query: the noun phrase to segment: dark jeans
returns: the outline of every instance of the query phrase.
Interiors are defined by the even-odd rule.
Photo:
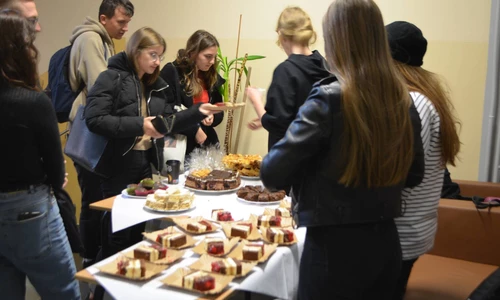
[[[103,181],[101,186],[105,197],[111,197],[120,194],[125,189],[128,184],[139,183],[142,179],[147,178],[152,176],[150,153],[152,151],[136,151],[132,150],[124,156],[121,164],[119,168],[112,177]],[[108,257],[142,240],[142,233],[145,227],[145,223],[141,223],[119,231],[114,233],[111,230],[111,221],[109,216],[104,216],[103,221],[107,233],[102,239],[103,247],[102,258]]]
[[[104,197],[101,188],[101,177],[89,171],[75,163],[74,165],[77,173],[78,180],[82,195],[80,219],[79,224],[80,235],[85,249],[83,253],[79,254],[84,258],[91,259],[95,259],[99,250],[101,245],[100,241],[102,211],[93,210],[89,208],[89,205],[95,202],[102,200]]]
[[[300,265],[298,296],[298,300],[315,299],[391,299],[399,274],[401,266],[401,249],[398,234],[393,220],[380,223],[348,225],[316,227],[311,227],[307,229],[306,239]]]
[[[403,260],[402,262],[402,266],[400,274],[395,290],[393,300],[403,300],[404,296],[406,292],[407,285],[411,271],[415,262],[417,261],[418,257],[417,258],[409,260]]]

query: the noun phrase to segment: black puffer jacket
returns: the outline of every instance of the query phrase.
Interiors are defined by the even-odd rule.
[[[413,127],[414,143],[414,158],[406,182],[393,186],[376,188],[358,187],[354,188],[338,183],[342,173],[339,168],[341,141],[343,130],[343,122],[340,85],[332,76],[315,84],[308,99],[301,107],[296,118],[291,124],[284,138],[274,145],[261,164],[261,177],[265,186],[272,189],[280,188],[292,184],[292,196],[294,207],[294,218],[299,226],[323,226],[343,224],[355,224],[381,221],[395,218],[401,215],[401,191],[406,186],[416,186],[422,181],[424,173],[424,155],[420,135],[421,127],[419,115],[412,101],[410,112]]]
[[[121,158],[134,147],[137,137],[144,135],[143,124],[144,118],[141,113],[141,94],[145,95],[147,101],[148,115],[153,116],[161,115],[168,117],[174,113],[173,107],[176,101],[171,87],[159,77],[152,85],[146,86],[143,93],[138,77],[124,51],[110,58],[107,70],[101,73],[87,96],[87,106],[85,110],[86,123],[90,131],[110,138],[107,151],[113,152],[109,156],[111,160],[110,164],[113,168],[121,163]],[[207,116],[199,112],[199,104],[190,109],[176,113],[171,133],[175,133],[190,127],[194,127]],[[153,139],[154,145],[152,149],[153,164],[159,171],[163,165],[163,153],[164,139]]]

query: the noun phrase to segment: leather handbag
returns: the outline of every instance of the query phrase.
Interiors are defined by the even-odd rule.
[[[109,177],[109,170],[106,169],[104,156],[106,148],[108,144],[108,138],[92,132],[88,129],[84,115],[85,107],[86,106],[80,105],[78,109],[72,125],[70,133],[65,146],[64,153],[73,160],[77,164],[91,172],[104,177]]]

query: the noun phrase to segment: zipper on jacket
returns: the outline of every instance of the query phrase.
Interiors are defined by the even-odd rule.
[[[156,139],[153,139],[153,142],[155,149],[157,161],[157,170],[158,174],[157,175],[161,177],[161,172],[162,166],[160,164],[159,157],[159,153],[156,143]]]
[[[152,95],[152,92],[159,92],[169,87],[168,83],[166,86],[159,89],[154,90],[152,89],[149,94],[149,96],[147,102],[148,115],[150,116],[151,115],[150,108],[149,106]]]
[[[141,100],[142,100],[139,94],[139,91],[137,83],[134,76],[134,83],[136,90],[136,95],[138,99],[138,108],[139,116],[141,116]],[[137,142],[137,136],[134,140],[134,141],[130,148],[121,155],[124,156],[133,149]]]

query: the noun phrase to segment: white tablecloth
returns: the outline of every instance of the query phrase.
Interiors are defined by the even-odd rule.
[[[302,253],[306,229],[301,228],[295,231],[299,243],[286,247],[279,247],[266,263],[257,265],[250,274],[243,278],[234,280],[229,287],[241,290],[260,293],[282,299],[292,299],[296,298],[300,257]],[[180,267],[187,266],[196,261],[200,257],[189,249],[182,260],[166,270],[159,276],[147,282],[135,282],[106,275],[98,272],[97,266],[116,259],[116,255],[109,258],[89,268],[88,271],[95,276],[98,282],[116,299],[194,299],[200,298],[200,294],[186,292],[165,286],[160,281]],[[247,204],[237,200],[236,193],[232,192],[227,194],[204,194],[196,193],[196,209],[178,215],[202,216],[210,219],[212,209],[223,208],[231,211],[235,219],[246,219],[251,214],[261,215],[265,208],[274,208],[278,205],[266,206]],[[113,204],[112,217],[113,232],[144,221],[165,217],[165,214],[147,212],[143,208],[145,200],[126,198],[118,196]],[[243,180],[242,185],[258,185],[261,181]],[[223,236],[222,230],[211,235]],[[203,235],[194,239],[204,239]],[[136,247],[136,245],[125,251]],[[144,241],[140,243],[148,243]]]

